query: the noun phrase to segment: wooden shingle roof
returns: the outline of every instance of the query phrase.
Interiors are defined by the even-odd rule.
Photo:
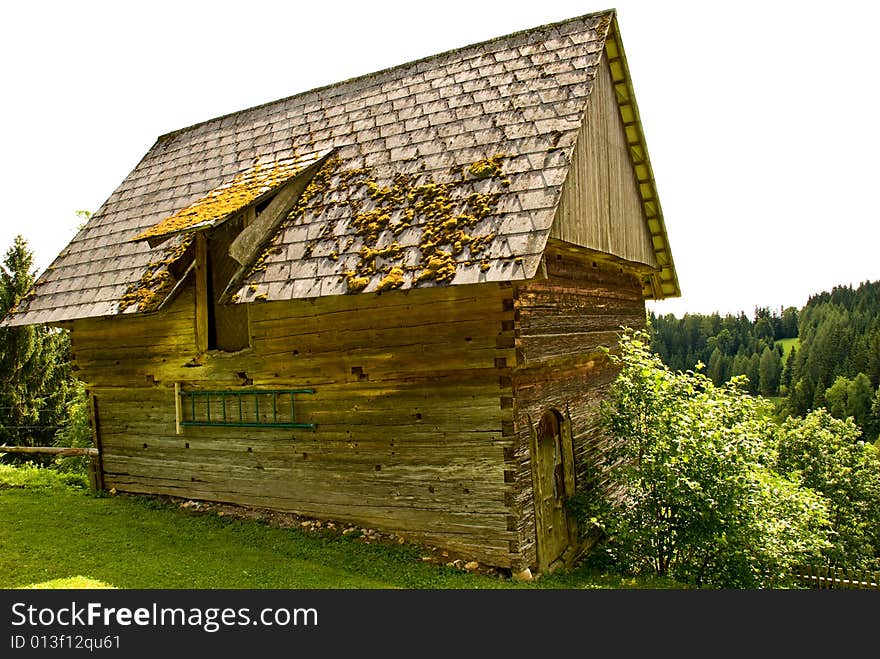
[[[41,277],[7,324],[31,324],[153,310],[170,294],[185,268],[192,231],[210,227],[302,176],[299,198],[263,243],[258,257],[245,264],[226,296],[226,301],[281,300],[411,287],[529,279],[536,273],[554,218],[600,58],[614,49],[617,97],[632,133],[630,151],[661,271],[645,285],[648,297],[678,296],[678,285],[612,10],[593,14],[487,41],[224,116],[162,136]]]

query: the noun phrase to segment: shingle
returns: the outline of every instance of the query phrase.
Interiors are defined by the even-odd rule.
[[[412,131],[409,135],[412,144],[418,145],[421,155],[425,155],[426,153],[422,148],[422,144],[429,141],[434,143],[438,138],[438,130],[434,127],[428,127],[423,129]]]
[[[411,133],[427,127],[430,123],[429,119],[423,116],[419,116],[403,121],[405,133]]]
[[[444,80],[445,84],[437,88],[438,98],[436,101],[428,101],[428,103],[435,102],[444,99],[449,99],[461,96],[464,92],[463,88],[461,84],[455,84],[448,80]]]
[[[290,298],[304,298],[319,297],[321,293],[321,284],[320,280],[313,278],[307,279],[298,279],[293,281]]]

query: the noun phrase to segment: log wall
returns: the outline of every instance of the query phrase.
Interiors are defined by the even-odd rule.
[[[523,567],[537,565],[536,535],[529,434],[530,424],[536,424],[545,410],[554,409],[571,421],[576,490],[583,481],[585,469],[601,449],[604,441],[600,426],[599,406],[617,372],[601,350],[602,345],[614,349],[622,326],[645,328],[645,308],[638,276],[624,267],[592,258],[587,250],[555,249],[551,246],[545,253],[547,279],[530,281],[515,287],[515,341],[518,357],[513,377],[516,442],[515,457],[517,465],[515,513],[519,520],[519,551]]]
[[[512,515],[515,468],[511,373],[515,361],[513,288],[493,284],[254,304],[250,308],[250,347],[237,353],[197,352],[194,288],[185,289],[167,309],[150,316],[75,320],[71,334],[75,362],[92,395],[103,454],[105,487],[128,492],[163,494],[265,507],[394,531],[412,539],[436,544],[494,565],[507,566],[519,561],[519,528]],[[317,424],[316,429],[186,427],[175,433],[174,383],[185,389],[286,388],[314,387],[316,394],[297,397],[297,420]]]

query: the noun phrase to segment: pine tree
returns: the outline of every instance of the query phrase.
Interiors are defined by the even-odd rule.
[[[872,402],[871,413],[864,429],[867,437],[869,440],[880,441],[880,387],[878,387],[874,395]]]
[[[782,329],[781,334],[778,338],[794,338],[798,336],[798,312],[796,308],[792,307],[787,307],[782,311],[781,320],[781,325]]]
[[[815,393],[811,381],[805,377],[794,382],[790,390],[788,400],[788,405],[789,413],[794,416],[804,416],[811,408]]]
[[[706,374],[716,385],[720,385],[727,380],[727,370],[724,356],[719,348],[716,347],[713,351],[708,362]]]
[[[0,441],[13,445],[45,445],[50,443],[63,412],[68,394],[70,374],[67,362],[66,333],[43,326],[24,326],[20,327],[0,327]],[[24,238],[17,235],[0,266],[0,319],[14,310],[34,285],[33,257]]]
[[[797,353],[797,350],[793,345],[785,362],[781,377],[781,384],[789,388],[792,386],[794,365]]]
[[[773,396],[778,392],[780,381],[782,366],[781,361],[777,352],[766,346],[760,358],[759,367],[759,375],[760,391],[763,396]]]
[[[756,353],[752,353],[749,358],[747,374],[749,381],[749,385],[748,392],[754,395],[758,393],[760,389],[760,356]]]
[[[880,329],[873,332],[868,344],[867,373],[874,387],[880,387]]]
[[[766,339],[771,342],[775,339],[773,325],[768,315],[764,315],[756,321],[753,332],[755,337],[759,339]]]
[[[748,371],[749,358],[743,351],[739,351],[733,359],[730,376],[747,375]]]
[[[826,406],[825,392],[826,388],[823,380],[820,378],[816,384],[814,389],[814,393],[810,409],[815,410]]]

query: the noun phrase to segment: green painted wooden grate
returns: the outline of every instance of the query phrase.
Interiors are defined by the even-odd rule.
[[[295,397],[299,394],[315,394],[315,389],[275,389],[271,390],[206,390],[179,391],[182,406],[191,413],[188,419],[180,419],[179,426],[215,426],[238,427],[287,428],[316,428],[315,424],[296,421]],[[212,416],[212,404],[216,407]]]

